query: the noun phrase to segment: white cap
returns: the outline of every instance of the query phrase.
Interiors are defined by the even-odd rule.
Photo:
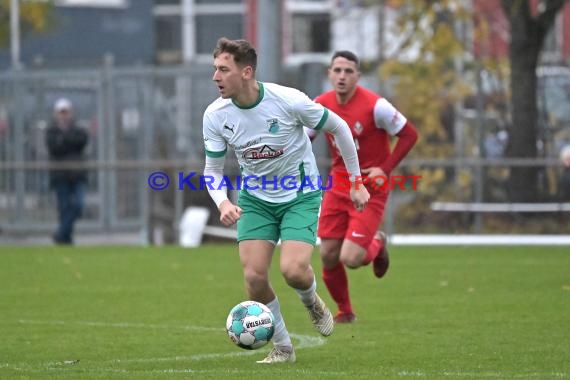
[[[70,100],[66,98],[61,98],[57,100],[54,105],[54,110],[57,112],[61,112],[59,111],[66,110],[71,111],[72,109],[72,104]]]

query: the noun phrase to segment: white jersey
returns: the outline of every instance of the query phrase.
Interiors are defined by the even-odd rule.
[[[328,110],[321,105],[314,102],[303,93],[295,89],[271,83],[258,82],[260,90],[258,101],[251,106],[244,108],[238,106],[230,99],[219,98],[209,105],[204,114],[203,123],[203,131],[206,155],[210,157],[224,157],[228,146],[234,150],[240,166],[242,179],[248,179],[242,186],[252,195],[267,202],[282,203],[295,199],[299,190],[306,192],[318,190],[321,185],[319,174],[309,137],[304,133],[304,126],[318,130],[323,126],[328,116]]]

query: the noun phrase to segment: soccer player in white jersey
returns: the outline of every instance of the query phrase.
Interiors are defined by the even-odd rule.
[[[358,183],[360,173],[356,149],[348,125],[337,115],[311,100],[300,91],[274,84],[258,82],[255,77],[257,58],[256,51],[248,41],[220,38],[214,51],[214,70],[213,79],[219,89],[220,97],[208,106],[203,116],[203,129],[206,158],[204,175],[214,178],[213,186],[207,190],[220,211],[220,220],[226,227],[237,223],[239,253],[249,298],[268,305],[275,317],[274,347],[267,357],[257,363],[295,362],[296,358],[292,343],[281,313],[278,299],[269,281],[268,274],[276,243],[281,239],[280,270],[287,284],[296,291],[307,310],[314,327],[324,336],[331,335],[334,326],[332,314],[316,292],[315,274],[310,264],[316,238],[318,213],[321,201],[321,189],[318,185],[318,172],[310,141],[302,127],[326,130],[334,135],[351,180],[350,198],[357,210],[363,210],[370,198],[367,189]],[[223,174],[225,156],[228,146],[234,150],[242,171],[242,178],[254,178],[242,187],[236,206],[228,199]]]

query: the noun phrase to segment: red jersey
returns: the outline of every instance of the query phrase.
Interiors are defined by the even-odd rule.
[[[360,167],[365,168],[382,165],[390,155],[390,137],[398,133],[406,123],[406,118],[385,99],[377,94],[358,85],[355,92],[347,104],[339,104],[334,91],[327,92],[317,97],[316,101],[337,114],[346,121],[351,130],[357,150]],[[334,135],[326,132],[326,137],[332,160],[331,174],[338,172],[347,172],[342,157],[335,144]]]

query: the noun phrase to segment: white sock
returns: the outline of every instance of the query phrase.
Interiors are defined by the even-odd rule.
[[[280,305],[277,297],[272,301],[267,304],[267,305],[272,312],[274,317],[274,334],[272,339],[274,346],[283,346],[292,347],[292,342],[286,327],[284,320],[280,311]]]
[[[295,289],[304,305],[306,306],[310,306],[315,304],[316,300],[316,281],[314,278],[312,284],[308,289],[304,290],[299,289]]]

